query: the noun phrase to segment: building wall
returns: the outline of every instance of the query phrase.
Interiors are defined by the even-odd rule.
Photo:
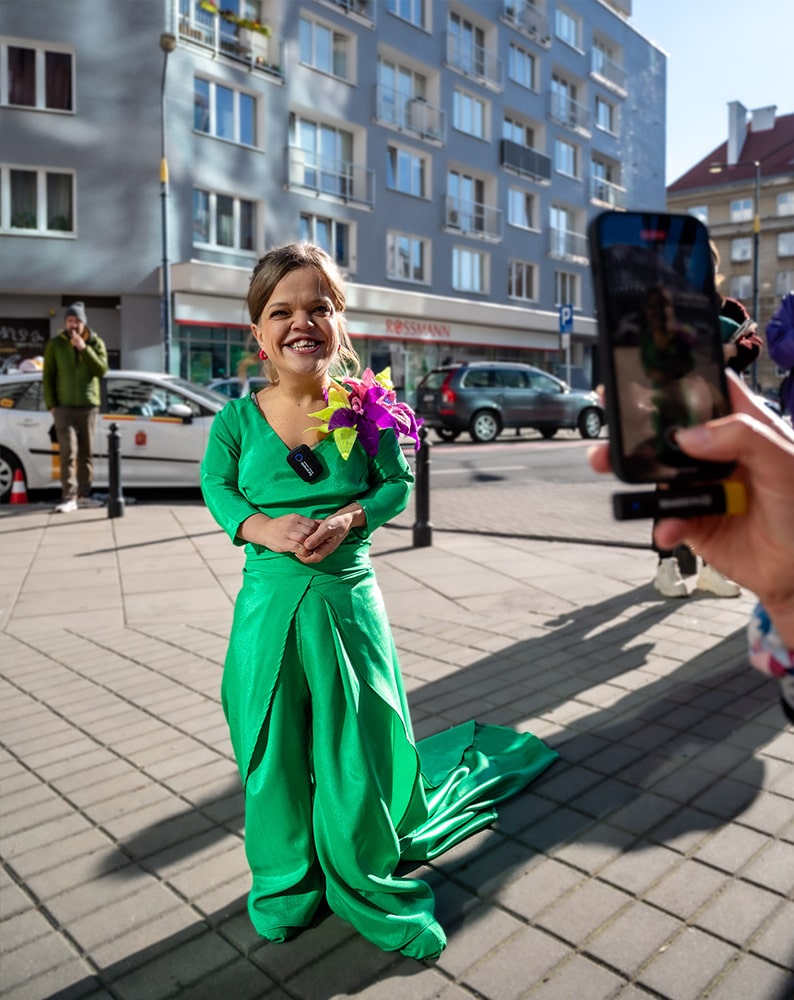
[[[163,55],[158,44],[161,31],[176,33],[180,43],[168,57],[165,87],[165,134],[170,174],[167,253],[174,296],[174,364],[187,362],[177,347],[182,327],[204,311],[212,328],[244,331],[248,320],[241,305],[252,263],[269,247],[298,238],[300,213],[320,214],[348,224],[355,238],[348,268],[351,285],[349,320],[366,361],[393,348],[393,361],[406,367],[406,392],[425,368],[446,356],[518,355],[550,367],[561,360],[553,273],[560,268],[578,276],[581,292],[575,313],[572,361],[592,373],[595,330],[587,254],[563,262],[550,255],[549,215],[553,203],[573,210],[576,234],[584,235],[588,219],[607,205],[591,198],[590,165],[594,153],[614,162],[626,207],[664,207],[666,57],[605,3],[593,0],[566,5],[579,17],[581,34],[576,48],[554,36],[555,0],[545,3],[550,42],[545,47],[510,23],[501,0],[428,2],[428,23],[421,29],[391,14],[385,0],[305,0],[301,4],[262,0],[262,19],[272,26],[266,68],[221,55],[188,31],[177,0],[130,0],[106,5],[98,18],[95,0],[39,0],[5,10],[2,41],[16,46],[29,42],[69,46],[74,53],[76,89],[73,114],[0,105],[1,164],[76,171],[76,229],[74,235],[0,233],[0,293],[20,297],[25,309],[60,326],[66,298],[118,297],[118,309],[102,311],[103,333],[125,366],[155,368],[161,365],[160,265],[163,258],[159,172]],[[354,163],[372,172],[372,205],[356,205],[287,183],[291,112],[355,132]],[[446,112],[444,142],[433,142],[389,127],[377,116],[378,55],[421,69],[431,81],[433,103]],[[257,203],[256,247],[250,252],[195,245],[193,234],[193,191],[197,188]],[[260,136],[254,149],[194,129],[194,79],[199,77],[255,97]],[[469,171],[485,179],[487,204],[502,213],[498,231],[489,241],[454,232],[445,223],[448,170]],[[350,83],[299,63],[299,19],[304,14],[350,37],[355,53]],[[536,124],[536,147],[553,161],[549,183],[517,176],[500,165],[500,139],[504,114],[530,119]],[[447,64],[448,11],[485,30],[486,51],[502,61],[496,84],[459,73]],[[617,136],[590,125],[573,130],[550,117],[550,90],[553,73],[576,83],[578,101],[592,114],[597,94],[613,103],[621,121]],[[387,277],[387,232],[395,229],[430,241],[430,283],[418,285]],[[394,143],[427,157],[430,185],[425,199],[397,193],[386,185],[387,146]],[[452,286],[452,255],[455,245],[488,253],[490,277],[485,293],[461,292]],[[488,126],[484,140],[452,127],[453,92],[457,88],[486,103]],[[529,261],[537,266],[536,299],[530,303],[507,296],[507,270],[510,259]],[[625,73],[625,86],[616,89],[591,72],[594,37],[611,44]],[[536,196],[536,226],[530,231],[506,223],[510,186]],[[536,87],[531,91],[507,77],[510,43],[519,45],[536,58]],[[553,169],[554,142],[559,137],[579,147],[579,176],[573,180]],[[475,323],[459,318],[475,306]]]

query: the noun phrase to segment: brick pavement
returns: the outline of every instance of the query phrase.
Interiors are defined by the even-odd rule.
[[[198,503],[129,506],[121,519],[93,509],[60,518],[35,505],[1,510],[0,681],[0,855],[0,997],[6,1000],[57,998],[255,998],[321,1000],[354,996],[372,1000],[640,999],[782,1000],[794,991],[794,734],[777,707],[775,687],[745,666],[743,631],[752,598],[663,601],[649,585],[654,559],[647,547],[648,524],[616,525],[605,516],[606,485],[436,490],[433,495],[433,546],[412,549],[410,511],[376,535],[375,562],[395,632],[418,737],[470,717],[530,729],[558,749],[561,758],[529,791],[504,805],[494,825],[418,872],[433,884],[450,944],[437,963],[428,966],[380,952],[328,913],[289,945],[258,941],[246,918],[241,798],[217,691],[241,559]]]

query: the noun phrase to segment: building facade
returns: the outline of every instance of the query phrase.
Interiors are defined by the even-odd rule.
[[[774,106],[748,111],[739,101],[728,105],[728,139],[708,154],[668,188],[667,201],[669,212],[690,212],[704,221],[720,255],[721,293],[740,300],[757,321],[761,335],[783,295],[794,289],[794,114],[778,116]],[[774,391],[783,376],[763,350],[750,376],[761,391]]]
[[[422,373],[445,359],[497,358],[529,361],[551,370],[567,361],[589,386],[598,367],[586,231],[588,220],[604,208],[664,207],[666,57],[632,27],[630,0],[294,0],[123,0],[98,7],[94,0],[35,0],[25,4],[4,2],[0,56],[0,314],[5,358],[29,352],[61,326],[65,304],[85,300],[91,324],[105,336],[115,365],[161,370],[167,338],[170,369],[198,382],[235,372],[250,348],[244,301],[251,267],[268,247],[305,238],[327,247],[349,278],[348,326],[364,362],[377,369],[390,363],[395,382],[408,399]],[[560,306],[574,310],[569,358],[561,348]],[[161,182],[161,154],[167,162],[167,183]]]

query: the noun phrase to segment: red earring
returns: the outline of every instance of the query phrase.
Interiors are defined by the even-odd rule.
[[[260,359],[263,361],[267,360],[268,357],[264,349],[260,349],[259,354]]]

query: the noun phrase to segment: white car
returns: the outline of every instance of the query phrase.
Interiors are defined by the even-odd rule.
[[[101,403],[95,439],[94,487],[108,486],[108,433],[112,424],[116,424],[120,437],[122,487],[199,487],[199,466],[203,456],[212,419],[228,400],[215,392],[177,377],[158,373],[119,370],[109,372],[101,381]],[[52,416],[44,405],[41,373],[20,373],[0,376],[0,503],[9,500],[16,470],[21,468],[28,490],[59,488],[59,456]]]
[[[247,395],[253,391],[257,391],[271,383],[265,376],[253,376],[245,380],[236,377],[218,378],[207,383],[206,388],[211,389],[230,399],[238,398],[242,395]]]

